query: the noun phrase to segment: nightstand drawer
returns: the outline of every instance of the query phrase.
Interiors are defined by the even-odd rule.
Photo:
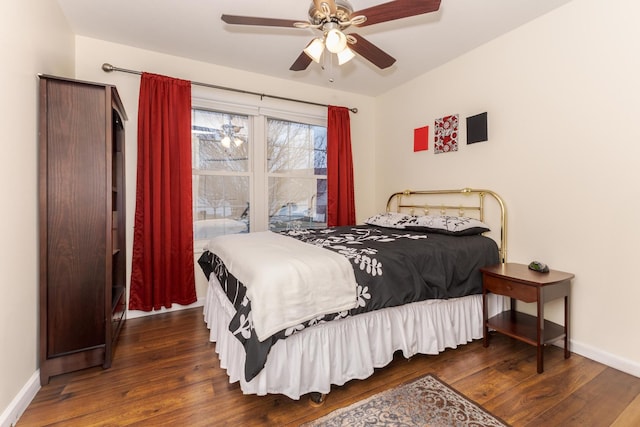
[[[503,278],[499,278],[491,276],[485,274],[484,276],[483,283],[486,290],[496,294],[504,295],[513,298],[529,303],[537,301],[537,290],[535,286],[530,286]]]

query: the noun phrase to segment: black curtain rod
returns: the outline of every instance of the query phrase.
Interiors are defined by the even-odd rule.
[[[194,85],[217,89],[258,96],[262,98],[270,98],[318,106],[329,107],[329,105],[302,100],[291,98],[265,94],[249,91],[221,86],[205,83],[191,81],[191,84]],[[143,75],[141,71],[138,71],[120,68],[104,62],[102,66],[103,71],[108,72],[116,71],[139,75]],[[350,112],[356,113],[358,112],[358,108],[348,108]]]

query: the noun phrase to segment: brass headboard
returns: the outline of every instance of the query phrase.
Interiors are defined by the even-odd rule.
[[[497,233],[496,228],[500,224],[499,237],[493,239],[498,241],[501,262],[505,264],[507,257],[507,224],[506,209],[502,198],[492,190],[465,188],[457,190],[433,190],[417,191],[407,190],[392,194],[387,201],[386,212],[407,212],[413,215],[426,215],[430,214],[463,216],[474,217],[488,224],[492,231],[486,234]],[[484,199],[489,196],[489,203]],[[497,219],[499,216],[499,224]]]

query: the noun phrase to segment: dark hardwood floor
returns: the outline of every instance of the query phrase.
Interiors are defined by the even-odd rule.
[[[500,335],[493,336],[490,347],[484,348],[480,340],[436,356],[416,356],[407,360],[398,355],[390,365],[379,370],[367,380],[355,380],[332,390],[323,406],[313,408],[305,397],[297,402],[281,395],[255,396],[242,394],[237,384],[229,384],[227,375],[219,366],[214,344],[208,342],[208,331],[203,323],[202,308],[129,320],[124,324],[111,369],[94,368],[54,377],[39,392],[19,421],[17,426],[108,426],[131,425],[156,426],[295,426],[379,392],[431,372],[489,411],[515,426],[640,426],[640,379],[574,354],[565,361],[562,349],[552,346],[545,350],[545,373],[536,374],[536,348]]]

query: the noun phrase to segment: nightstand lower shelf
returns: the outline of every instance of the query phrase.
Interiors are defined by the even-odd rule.
[[[538,346],[537,337],[537,328],[538,326],[537,317],[516,311],[505,311],[487,320],[487,327],[496,331],[534,346]],[[564,327],[548,320],[545,320],[541,340],[541,344],[548,344],[560,340],[566,336]]]

